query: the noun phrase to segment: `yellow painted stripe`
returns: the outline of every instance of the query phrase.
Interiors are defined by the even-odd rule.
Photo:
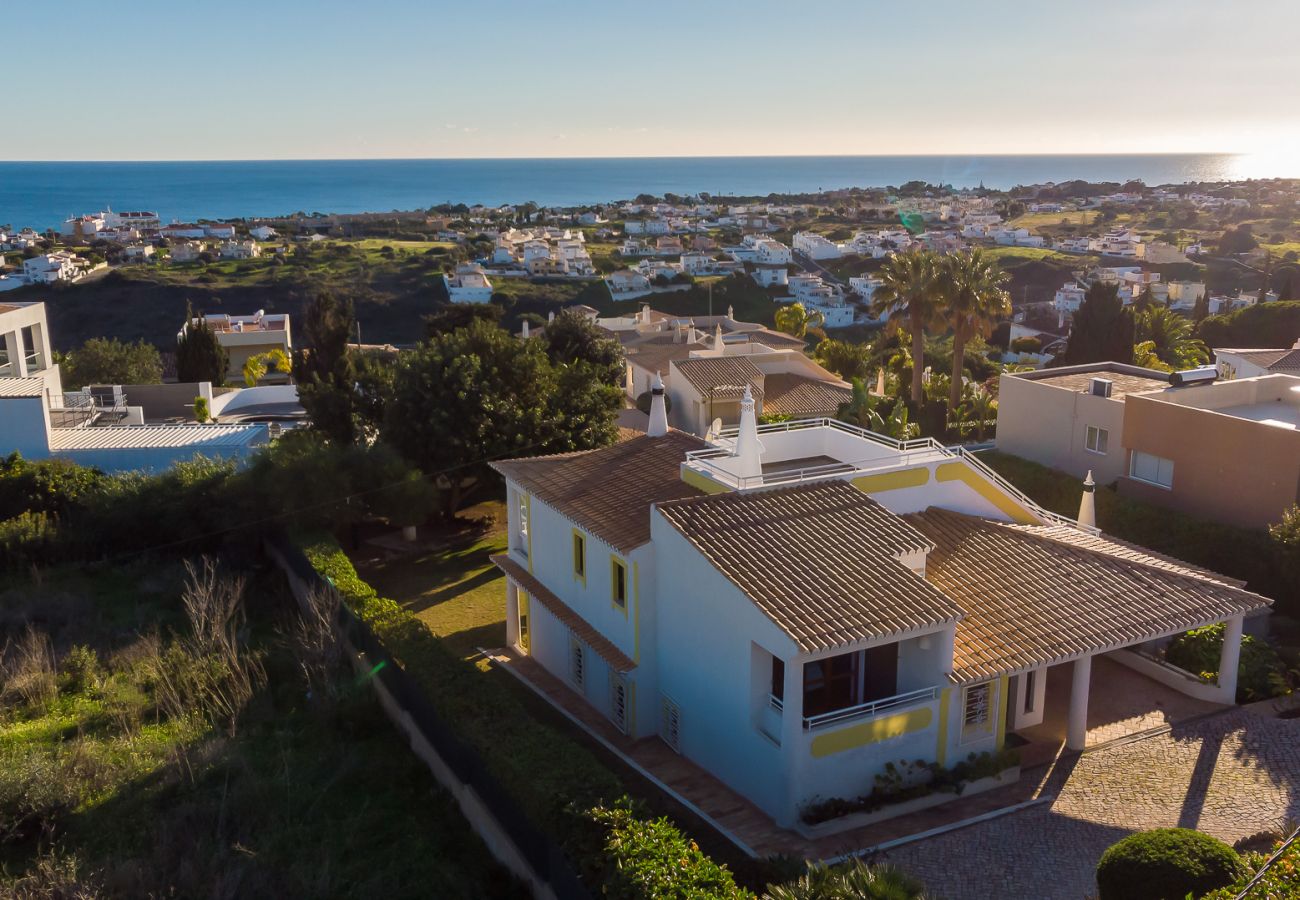
[[[940,482],[959,481],[965,484],[1014,521],[1023,524],[1035,524],[1038,520],[1023,506],[993,483],[961,461],[954,461],[939,465],[935,470],[936,480]]]
[[[933,722],[933,711],[927,706],[891,716],[876,719],[815,737],[811,743],[811,755],[819,758],[869,744],[875,743],[925,729]]]
[[[707,494],[714,494],[727,492],[728,488],[692,469],[683,467],[681,471],[681,480],[688,485],[698,489]]]
[[[940,700],[936,760],[940,766],[946,765],[950,705],[953,688],[945,688],[941,691]]]
[[[863,492],[868,494],[898,489],[923,486],[929,482],[930,474],[928,467],[921,466],[916,468],[859,477],[852,480],[851,484]]]
[[[633,614],[634,646],[633,661],[639,665],[639,563],[633,560],[632,567],[633,597],[634,610]]]
[[[997,705],[998,713],[996,724],[996,747],[1000,750],[1004,747],[1005,737],[1008,687],[1009,681],[1008,676],[1003,675],[999,680],[998,689],[999,696]]]

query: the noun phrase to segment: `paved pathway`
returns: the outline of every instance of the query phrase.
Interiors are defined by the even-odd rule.
[[[1300,719],[1269,719],[1246,710],[1235,710],[1173,728],[1170,732],[1104,748],[1061,761],[1042,788],[1043,795],[1056,795],[1055,801],[897,848],[885,858],[923,879],[932,893],[947,900],[981,900],[991,897],[1078,900],[1095,894],[1094,868],[1102,852],[1117,839],[1138,830],[1179,825],[1205,831],[1230,842],[1300,817]]]

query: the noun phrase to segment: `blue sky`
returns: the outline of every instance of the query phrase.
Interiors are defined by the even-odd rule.
[[[1238,151],[1272,154],[1300,152],[1295,39],[1300,18],[1297,0],[1144,0],[1028,3],[879,0],[696,0],[629,3],[622,0],[478,0],[450,3],[403,0],[226,0],[220,3],[71,0],[52,18],[33,5],[4,18],[2,67],[27,89],[0,120],[0,159],[161,159],[363,157],[461,157]]]

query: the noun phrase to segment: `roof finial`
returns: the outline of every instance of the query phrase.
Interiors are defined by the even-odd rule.
[[[740,417],[738,431],[732,455],[734,462],[731,468],[743,487],[761,485],[762,471],[761,453],[763,449],[758,437],[755,402],[750,385],[746,385],[740,407]]]
[[[1083,484],[1083,491],[1077,521],[1080,527],[1096,528],[1095,503],[1095,484],[1091,470],[1089,470]]]
[[[656,371],[651,391],[652,397],[646,433],[650,437],[658,437],[666,435],[668,431],[665,391],[663,382],[660,373]]]

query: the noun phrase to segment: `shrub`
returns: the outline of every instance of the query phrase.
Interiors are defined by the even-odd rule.
[[[577,855],[583,867],[584,881],[601,885],[603,897],[613,900],[639,900],[646,897],[715,898],[747,898],[753,896],[736,885],[730,872],[712,860],[665,818],[646,818],[638,815],[627,802],[614,807],[595,807],[580,814],[593,828]]]
[[[1246,869],[1239,855],[1230,846],[1215,838],[1189,829],[1165,828],[1131,835],[1110,847],[1101,857],[1096,874],[1100,900],[1181,900],[1188,896],[1197,897],[1230,884],[1245,873]]]
[[[1288,690],[1285,680],[1287,670],[1277,653],[1270,645],[1250,635],[1243,635],[1238,676],[1237,702],[1251,702],[1281,695]],[[1211,680],[1217,679],[1225,628],[1222,623],[1191,630],[1177,637],[1165,651],[1165,661],[1184,670]]]
[[[87,695],[96,692],[100,685],[103,674],[97,654],[93,649],[84,645],[75,645],[60,662],[59,671],[62,689],[70,693]]]
[[[1201,900],[1234,900],[1244,891],[1251,880],[1263,870],[1262,876],[1251,888],[1251,897],[1266,898],[1270,900],[1300,900],[1300,841],[1294,841],[1283,850],[1281,843],[1276,841],[1269,855],[1249,854],[1247,864],[1248,870],[1229,885],[1205,895]],[[1275,853],[1277,858],[1269,862]]]

